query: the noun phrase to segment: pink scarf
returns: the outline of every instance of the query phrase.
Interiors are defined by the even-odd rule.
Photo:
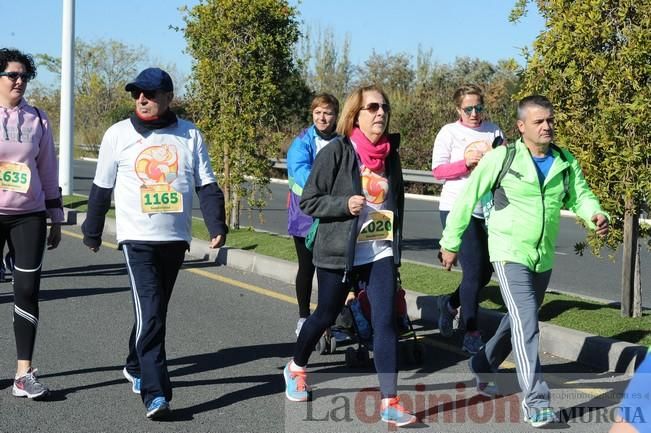
[[[366,137],[359,127],[355,127],[352,132],[350,138],[356,145],[356,151],[360,158],[364,166],[365,166],[374,172],[380,173],[384,171],[385,160],[389,153],[390,149],[390,144],[387,134],[382,135],[378,142],[374,144]]]

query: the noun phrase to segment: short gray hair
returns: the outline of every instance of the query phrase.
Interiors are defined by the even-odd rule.
[[[526,97],[520,100],[518,104],[517,112],[517,116],[518,120],[524,120],[525,112],[528,108],[532,106],[536,106],[544,108],[549,110],[553,113],[553,106],[549,99],[544,96],[535,94]]]

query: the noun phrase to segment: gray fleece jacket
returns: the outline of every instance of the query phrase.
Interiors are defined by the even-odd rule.
[[[351,214],[348,208],[348,199],[354,195],[362,195],[362,186],[359,166],[353,145],[347,137],[341,137],[332,141],[318,153],[301,197],[300,208],[304,213],[320,220],[313,251],[313,262],[315,266],[328,269],[342,269],[349,272],[353,266],[357,233],[358,217]],[[394,263],[399,267],[404,213],[404,186],[400,159],[398,151],[400,140],[399,134],[390,134],[391,148],[385,162],[385,173],[389,182],[389,192],[387,196],[387,209],[394,211],[394,223],[393,228],[394,236],[393,247]]]

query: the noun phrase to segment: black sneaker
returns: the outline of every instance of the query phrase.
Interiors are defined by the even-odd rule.
[[[39,382],[36,375],[37,369],[30,368],[25,375],[14,380],[12,391],[13,396],[20,397],[26,397],[30,399],[35,399],[47,395],[49,390],[45,385]]]

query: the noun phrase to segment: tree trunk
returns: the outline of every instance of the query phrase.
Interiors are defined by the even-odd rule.
[[[637,244],[635,261],[634,284],[634,294],[633,313],[633,317],[637,318],[642,317],[642,304],[641,281],[641,264],[640,251],[641,247],[638,241]]]
[[[624,317],[632,317],[635,303],[635,284],[636,262],[636,256],[638,252],[637,244],[639,231],[639,216],[634,211],[633,202],[631,198],[626,198],[624,218],[624,231],[622,265],[622,273],[621,288],[622,292],[621,303],[621,315]]]
[[[239,229],[239,217],[240,205],[239,203],[240,199],[238,193],[233,189],[231,204],[230,209],[230,222],[229,226],[233,229]]]

